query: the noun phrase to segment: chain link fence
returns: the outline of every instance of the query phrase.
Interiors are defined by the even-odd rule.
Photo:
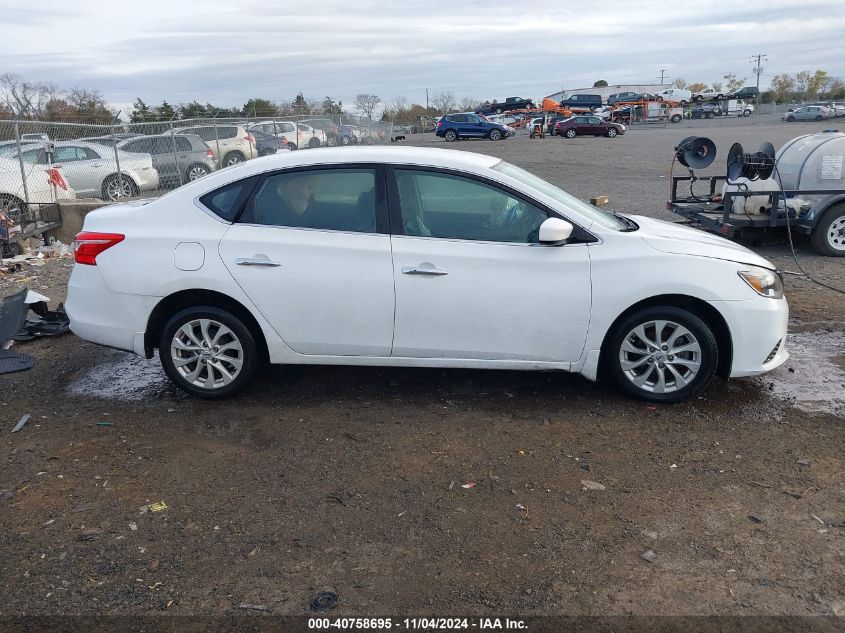
[[[8,255],[11,243],[50,229],[58,220],[54,215],[56,201],[91,198],[110,201],[154,195],[179,186],[230,165],[283,151],[296,151],[322,147],[387,144],[395,140],[393,124],[344,114],[275,117],[210,118],[132,123],[115,122],[111,124],[0,120],[0,244]]]

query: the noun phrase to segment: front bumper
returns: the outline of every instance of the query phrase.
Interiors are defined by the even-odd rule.
[[[785,299],[776,300],[762,297],[739,301],[714,301],[710,302],[724,317],[731,335],[733,346],[732,360],[729,377],[755,376],[768,372],[782,365],[790,356],[786,348],[786,338],[788,326],[788,305]]]

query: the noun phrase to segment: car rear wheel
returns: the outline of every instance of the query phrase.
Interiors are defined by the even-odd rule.
[[[612,334],[605,352],[610,371],[617,385],[625,392],[633,397],[649,401],[666,403],[679,402],[692,396],[705,387],[715,372],[718,362],[718,346],[713,332],[707,323],[687,310],[670,306],[658,306],[639,310],[620,323]]]
[[[823,255],[845,257],[845,204],[838,204],[829,208],[822,214],[811,235],[811,241],[815,249]]]
[[[574,128],[570,128],[565,131],[564,135],[568,138],[574,138],[576,135],[576,131]]]
[[[190,166],[186,172],[187,180],[192,182],[210,173],[210,169],[205,165],[197,163]]]
[[[123,198],[127,198],[140,192],[132,179],[123,174],[115,174],[105,180],[102,187],[102,196],[104,200],[115,201]]]
[[[289,151],[293,151],[297,150],[297,145],[294,143],[288,142],[287,145],[287,147]]]
[[[795,117],[791,115],[789,116],[788,116],[786,120],[789,122],[793,122],[795,121]]]
[[[816,114],[815,121],[819,121],[823,120],[823,116],[821,115],[817,115]]]
[[[327,137],[326,141],[326,145],[329,147],[333,147],[337,146],[337,140],[336,136],[332,135],[331,135]]]
[[[501,131],[497,129],[494,129],[490,131],[489,135],[489,139],[493,141],[498,141],[502,139],[502,135]]]
[[[226,167],[245,161],[245,156],[241,152],[237,151],[233,151],[225,155],[223,163],[223,166]]]
[[[681,121],[683,117],[679,114],[675,114],[670,117],[670,122],[673,123],[677,123]]]
[[[207,399],[216,399],[228,397],[244,389],[254,377],[259,364],[259,352],[253,335],[240,319],[225,310],[212,306],[198,306],[185,309],[172,316],[163,328],[159,346],[159,356],[166,374],[179,387],[190,394]]]
[[[315,137],[313,137],[309,140],[308,144],[310,148],[316,148],[320,147],[320,143],[321,144],[319,139]]]
[[[444,137],[447,142],[452,142],[456,140],[457,140],[458,136],[456,131],[451,129],[445,132]]]
[[[618,132],[617,132],[616,128],[610,127],[607,131],[606,135],[608,136],[606,137],[612,138],[616,137]]]

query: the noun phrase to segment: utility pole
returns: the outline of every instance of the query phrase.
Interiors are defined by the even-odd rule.
[[[666,69],[661,69],[660,84],[662,86],[664,82],[664,78],[666,71]]]
[[[751,56],[750,61],[755,64],[754,72],[756,76],[756,82],[757,94],[755,98],[755,119],[759,109],[759,93],[760,77],[762,73],[761,60],[767,61],[767,55],[760,53]]]

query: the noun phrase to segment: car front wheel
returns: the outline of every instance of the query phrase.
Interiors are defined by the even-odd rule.
[[[245,388],[252,380],[259,365],[259,353],[253,335],[240,319],[227,311],[213,306],[198,306],[184,309],[171,317],[163,328],[159,344],[160,359],[166,374],[179,387],[190,394],[207,399],[217,399],[231,396]]]
[[[637,311],[618,325],[611,336],[605,357],[614,380],[623,391],[636,398],[653,402],[672,403],[688,399],[706,386],[715,372],[718,361],[718,346],[713,332],[707,323],[687,310],[669,306],[657,306]]]
[[[497,141],[501,140],[502,136],[502,134],[500,130],[494,129],[489,133],[489,138],[493,141]]]
[[[618,135],[616,134],[618,133],[616,129],[614,128],[609,128],[607,131],[607,135],[609,138],[613,138]]]

